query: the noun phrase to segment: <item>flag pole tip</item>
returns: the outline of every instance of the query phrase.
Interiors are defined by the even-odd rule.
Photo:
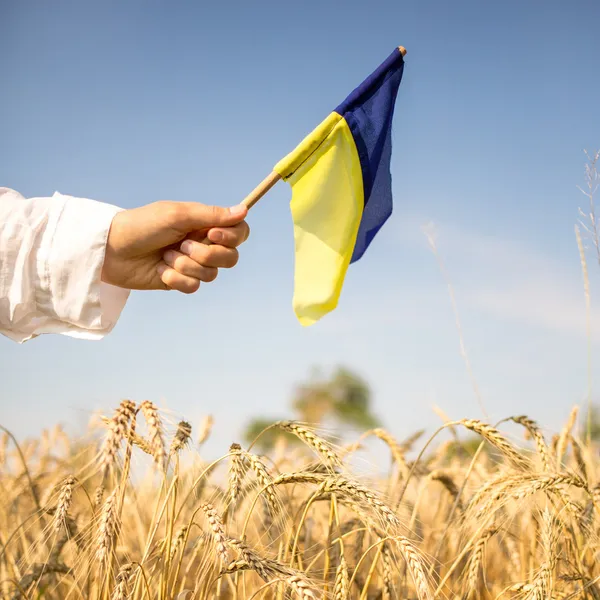
[[[405,56],[407,52],[406,48],[402,46],[399,46],[398,49],[402,55],[403,56]]]

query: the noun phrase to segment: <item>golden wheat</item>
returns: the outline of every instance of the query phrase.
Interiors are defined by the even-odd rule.
[[[39,441],[31,440],[18,446],[0,440],[0,482],[3,492],[0,502],[0,598],[58,600],[203,600],[292,599],[371,600],[465,598],[488,600],[511,598],[600,598],[599,534],[600,474],[598,447],[576,437],[573,415],[549,448],[537,423],[528,417],[511,417],[529,434],[538,458],[528,458],[496,427],[470,418],[455,422],[478,434],[499,453],[461,451],[458,439],[426,449],[412,448],[419,436],[400,444],[384,429],[369,430],[359,440],[375,435],[389,446],[395,463],[411,471],[398,501],[398,470],[366,480],[354,475],[332,444],[305,425],[284,421],[277,426],[303,440],[301,445],[279,439],[275,458],[267,452],[261,457],[235,443],[224,456],[207,463],[190,442],[192,430],[187,421],[180,421],[167,449],[164,443],[163,419],[155,405],[147,401],[138,406],[146,421],[146,432],[136,433],[136,404],[126,399],[104,423],[108,430],[97,448],[92,434],[89,445],[71,442],[61,430],[45,431]],[[160,476],[142,459],[146,453],[161,467]],[[363,451],[362,444],[348,440],[356,453]],[[166,468],[169,455],[176,468]]]

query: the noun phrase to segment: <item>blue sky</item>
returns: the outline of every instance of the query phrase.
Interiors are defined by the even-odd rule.
[[[585,399],[587,371],[584,301],[574,227],[583,197],[575,188],[583,182],[584,150],[600,147],[598,52],[600,5],[592,1],[475,2],[415,1],[204,2],[151,0],[122,2],[0,1],[3,32],[0,38],[1,105],[0,183],[29,196],[51,195],[55,190],[132,208],[162,198],[230,205],[238,202],[399,43],[409,49],[396,109],[392,169],[396,211],[361,261],[350,268],[339,309],[311,328],[301,328],[292,313],[293,245],[288,186],[280,183],[248,216],[252,231],[237,268],[191,297],[156,292],[133,294],[115,331],[100,343],[46,336],[20,346],[0,338],[0,422],[22,437],[60,421],[78,430],[96,409],[108,410],[123,398],[150,399],[197,424],[206,412],[215,415],[214,447],[223,451],[251,416],[285,416],[292,388],[314,368],[343,364],[358,371],[373,387],[375,408],[396,436],[438,424],[431,408],[435,403],[455,418],[481,416],[463,362],[447,288],[420,227],[435,222],[439,249],[453,284],[472,367],[491,419],[527,412],[550,430],[558,428],[573,405]],[[595,296],[598,267],[591,263],[594,349],[600,333],[600,311]]]

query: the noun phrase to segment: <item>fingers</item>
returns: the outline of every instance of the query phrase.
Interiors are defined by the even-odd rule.
[[[168,210],[164,213],[172,228],[187,233],[187,238],[181,243],[179,250],[169,249],[163,255],[164,263],[159,264],[158,273],[162,282],[166,287],[185,293],[194,293],[200,286],[201,282],[210,282],[216,279],[219,268],[232,268],[237,264],[239,257],[237,248],[249,237],[250,228],[244,220],[248,209],[242,205],[230,209],[191,203],[169,203]],[[205,236],[211,244],[201,243],[198,237],[202,231]]]
[[[190,277],[197,279],[203,282],[210,282],[215,280],[218,274],[218,268],[211,266],[205,266],[174,250],[170,250],[164,253],[163,258],[166,264],[181,274]]]
[[[248,239],[250,231],[248,224],[244,221],[231,227],[225,228],[213,228],[208,231],[207,236],[212,243],[231,248],[236,248]]]
[[[181,246],[182,250],[186,249],[186,254],[173,250],[167,250],[162,257],[164,261],[157,269],[162,282],[169,288],[188,294],[196,292],[200,286],[201,282],[212,282],[217,278],[219,268],[233,268],[237,263],[239,258],[237,249],[218,245],[208,245],[187,240]]]
[[[189,232],[202,229],[207,229],[215,227],[231,227],[243,221],[247,214],[248,209],[245,205],[240,205],[228,208],[216,206],[212,206],[191,202],[184,202],[170,203],[164,203],[165,209],[165,216],[168,220],[171,226],[177,230]]]
[[[221,268],[232,268],[237,264],[239,257],[237,249],[219,245],[210,245],[204,244],[190,240],[187,240],[182,243],[180,248],[182,253],[198,264],[208,267]]]
[[[179,291],[186,294],[191,294],[197,291],[200,286],[200,280],[182,274],[164,263],[158,266],[157,271],[163,283],[167,288]]]

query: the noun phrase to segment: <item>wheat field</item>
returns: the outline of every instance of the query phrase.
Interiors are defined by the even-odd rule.
[[[3,599],[119,600],[292,599],[372,600],[454,598],[534,598],[600,598],[598,555],[600,491],[595,447],[576,434],[576,408],[563,429],[547,439],[535,421],[523,416],[512,417],[494,426],[474,419],[448,422],[428,440],[420,433],[399,442],[383,429],[371,429],[350,444],[335,444],[330,436],[295,421],[279,422],[273,426],[284,434],[266,457],[234,442],[218,460],[204,461],[201,448],[210,432],[208,424],[197,434],[186,421],[171,424],[152,402],[123,401],[113,414],[100,418],[101,436],[93,428],[84,440],[71,440],[59,427],[21,445],[5,430],[0,442],[0,592]],[[387,474],[369,478],[354,474],[354,466],[366,444],[381,444],[390,458]],[[466,446],[463,432],[476,437],[482,443]],[[503,433],[506,424],[521,432],[520,436]]]

